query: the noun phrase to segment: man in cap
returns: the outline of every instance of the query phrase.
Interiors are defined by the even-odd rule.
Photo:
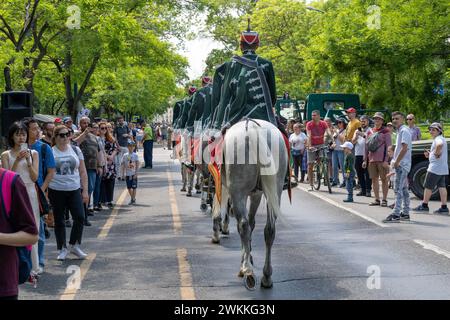
[[[63,118],[63,123],[68,129],[72,129],[74,132],[77,131],[78,128],[77,127],[73,122],[72,118],[69,116]]]
[[[371,206],[378,206],[387,207],[388,183],[388,178],[386,177],[389,172],[389,166],[387,148],[392,145],[390,130],[384,126],[384,115],[380,112],[376,112],[373,118],[375,124],[372,133],[368,133],[367,137],[367,141],[364,159],[363,168],[368,168],[370,178],[372,179],[372,186],[375,196],[375,201],[369,204]],[[380,179],[382,183],[382,201],[380,201],[379,183]]]
[[[245,117],[264,120],[272,123],[277,126],[274,113],[272,109],[276,102],[276,98],[275,79],[273,66],[271,62],[260,57],[256,53],[260,43],[259,34],[250,30],[250,20],[247,31],[243,32],[240,39],[240,46],[243,56],[234,56],[231,60],[220,67],[216,72],[223,72],[224,77],[222,88],[215,118],[213,124],[213,128],[223,130],[233,125]]]
[[[429,128],[430,133],[434,140],[431,147],[431,150],[425,150],[424,155],[430,160],[425,179],[424,188],[425,186],[423,201],[421,205],[420,205],[412,210],[420,213],[429,212],[428,203],[431,197],[433,189],[437,187],[439,188],[441,203],[441,207],[433,213],[449,215],[449,210],[447,206],[447,188],[446,177],[449,173],[448,160],[448,146],[443,134],[443,129],[440,123],[435,122],[430,125]]]
[[[361,127],[361,123],[360,122],[356,117],[356,113],[357,113],[356,109],[352,107],[346,110],[347,115],[349,119],[349,121],[347,125],[345,136],[345,140],[351,142],[354,136],[356,130]]]

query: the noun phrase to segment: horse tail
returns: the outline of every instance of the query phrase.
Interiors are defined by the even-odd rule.
[[[261,186],[267,201],[270,224],[274,226],[276,219],[281,216],[280,199],[281,194],[280,187],[282,191],[284,180],[284,174],[279,176],[280,164],[281,166],[279,154],[285,151],[284,142],[280,139],[278,129],[270,130],[270,144],[267,134],[267,130],[262,130],[258,127],[259,134],[258,145],[260,149],[258,154],[258,158],[261,183]]]

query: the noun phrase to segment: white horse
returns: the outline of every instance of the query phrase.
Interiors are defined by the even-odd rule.
[[[275,224],[277,217],[281,214],[280,203],[283,186],[288,164],[288,152],[282,134],[277,127],[267,121],[246,119],[232,126],[227,132],[224,139],[224,162],[221,175],[223,188],[222,193],[223,195],[220,208],[213,211],[213,219],[217,219],[222,214],[228,211],[230,203],[232,211],[237,220],[238,231],[241,237],[242,255],[239,276],[244,277],[244,283],[248,289],[255,289],[257,280],[254,274],[251,252],[251,243],[252,235],[255,225],[255,216],[263,194],[267,201],[267,218],[264,232],[266,248],[266,254],[261,287],[270,288],[274,285],[272,281],[271,251],[275,235]],[[247,202],[250,198],[250,206],[247,210]]]

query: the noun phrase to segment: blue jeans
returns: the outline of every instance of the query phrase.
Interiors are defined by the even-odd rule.
[[[400,167],[395,170],[395,184],[394,188],[395,194],[395,206],[393,212],[394,216],[400,216],[400,212],[403,212],[404,215],[409,214],[410,208],[410,198],[408,184],[408,172],[404,169]],[[402,209],[402,204],[403,202],[403,211]]]
[[[143,142],[145,143],[143,144],[144,148],[144,157],[145,167],[149,167],[152,168],[153,149],[153,140],[148,140]]]
[[[355,172],[353,171],[351,171],[349,176],[350,177],[343,181],[347,182],[346,183],[346,186],[348,194],[348,199],[353,199],[353,185],[355,176]]]
[[[93,197],[93,205],[95,206],[99,206],[100,202],[101,194],[101,188],[102,180],[101,176],[97,174],[94,188]]]
[[[95,187],[97,176],[97,170],[92,169],[88,169],[87,171],[88,179],[88,186],[89,204],[90,204],[91,197]]]
[[[93,169],[89,169],[87,170],[88,180],[88,193],[90,197],[95,187],[96,180],[97,176],[97,171]]]
[[[44,220],[41,216],[40,221],[39,239],[38,242],[38,249],[39,265],[42,267],[46,266],[45,265],[44,250],[46,238],[45,239]]]
[[[345,174],[343,169],[344,163],[344,151],[342,150],[334,150],[332,157],[333,178],[333,183],[339,183],[339,168],[341,168],[342,172],[343,183],[345,180]]]

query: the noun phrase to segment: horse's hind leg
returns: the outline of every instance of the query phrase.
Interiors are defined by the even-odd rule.
[[[182,181],[183,185],[181,190],[179,191],[185,192],[186,190],[186,167],[182,162],[181,164],[181,169]]]
[[[266,225],[264,230],[264,234],[266,247],[266,253],[265,264],[263,270],[263,277],[261,280],[261,286],[264,288],[270,288],[274,285],[271,277],[272,273],[271,258],[271,251],[275,236],[275,227],[276,215],[272,214],[270,210],[271,210],[267,204],[267,218]]]
[[[220,242],[220,238],[221,220],[222,222],[221,213],[221,205],[220,205],[216,195],[214,197],[212,209],[213,226],[213,230],[212,243],[217,244],[221,243]]]
[[[250,261],[250,238],[251,232],[246,210],[246,201],[247,197],[243,197],[242,195],[232,195],[233,210],[237,220],[237,227],[241,238],[242,250],[242,261],[240,269],[239,275],[250,276],[254,278],[253,267]]]
[[[222,226],[222,234],[227,235],[229,235],[229,231],[230,213],[231,215],[230,211],[232,210],[232,207],[230,199],[229,198],[227,205],[224,217],[224,220]]]
[[[253,194],[250,198],[249,219],[250,231],[250,251],[251,253],[252,247],[252,234],[254,230],[255,226],[255,217],[261,201],[262,195],[262,193]],[[250,260],[253,266],[253,264],[254,264],[252,255],[250,254]]]

